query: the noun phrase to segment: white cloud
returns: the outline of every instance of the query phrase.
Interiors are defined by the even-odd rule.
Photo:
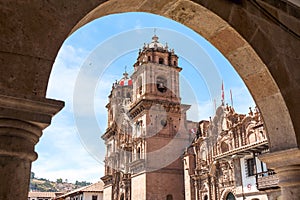
[[[73,117],[73,96],[74,86],[81,66],[88,53],[84,50],[75,48],[70,45],[63,45],[55,62],[48,86],[47,95],[48,98],[59,99],[66,102],[65,108],[53,118],[52,124],[46,129],[37,146],[36,149],[39,155],[38,160],[33,163],[32,169],[39,178],[46,178],[54,181],[58,178],[68,179],[70,181],[74,182],[77,180],[82,181],[84,180],[93,182],[98,181],[103,174],[104,166],[94,159],[85,149],[77,132]],[[98,138],[100,139],[100,134]]]
[[[80,139],[76,132],[75,126],[69,123],[64,123],[63,117],[59,117],[59,119],[55,119],[53,125],[45,130],[40,142],[37,146],[37,150],[39,154],[38,160],[33,163],[32,171],[34,171],[37,176],[45,178],[52,180],[56,180],[58,178],[68,179],[70,181],[74,182],[77,180],[84,180],[94,182],[98,180],[103,174],[104,169],[103,164],[95,160],[86,150],[81,143]]]
[[[84,60],[88,53],[88,52],[82,49],[76,49],[70,45],[63,45],[59,52],[58,56],[55,61],[50,77],[47,92],[47,97],[50,98],[63,100],[66,104],[64,110],[71,112],[73,100],[73,94],[75,82],[81,66]]]

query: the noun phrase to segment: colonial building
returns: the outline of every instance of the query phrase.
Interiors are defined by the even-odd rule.
[[[109,98],[109,102],[106,106],[108,110],[108,128],[101,138],[105,141],[107,152],[105,159],[105,176],[101,178],[105,182],[104,191],[104,199],[125,200],[133,199],[140,200],[152,199],[159,200],[184,200],[183,166],[180,157],[183,151],[188,144],[190,139],[188,133],[189,126],[194,123],[189,123],[186,119],[186,112],[191,106],[182,104],[179,89],[179,74],[182,69],[178,65],[178,57],[173,50],[169,50],[167,44],[163,45],[158,41],[158,37],[154,35],[151,43],[145,44],[139,52],[137,60],[134,66],[134,71],[130,79],[127,72],[124,73],[122,79],[114,83]]]
[[[241,199],[258,200],[277,199],[280,193],[278,189],[278,179],[273,171],[268,170],[265,163],[260,161],[257,156],[268,151],[268,144],[266,134],[259,110],[256,108],[254,113],[251,109],[248,115],[240,114],[236,113],[233,107],[221,105],[216,111],[215,117],[209,121],[200,121],[196,136],[191,146],[187,148],[184,154],[185,196],[185,200],[204,200],[213,199],[228,200]]]
[[[106,106],[108,113],[108,123],[106,131],[102,136],[106,146],[105,169],[105,176],[101,178],[104,182],[104,200],[203,200],[261,199],[277,199],[278,180],[256,156],[268,151],[268,144],[265,130],[258,108],[246,115],[236,113],[233,107],[222,105],[217,109],[215,117],[209,121],[192,122],[186,119],[186,112],[191,106],[181,104],[179,85],[179,74],[182,69],[178,65],[178,57],[173,50],[169,50],[167,44],[163,45],[158,41],[158,37],[154,35],[151,43],[145,44],[140,50],[131,76],[125,71],[122,78],[114,83],[109,98],[109,102]],[[190,134],[190,130],[194,130],[195,134]]]
[[[59,196],[53,199],[57,200],[103,200],[103,183],[104,182],[100,181],[93,184],[76,189],[67,193]],[[39,200],[38,198],[37,200]]]
[[[62,193],[54,192],[40,192],[32,191],[28,193],[28,200],[51,200],[56,199],[54,198],[58,196]]]

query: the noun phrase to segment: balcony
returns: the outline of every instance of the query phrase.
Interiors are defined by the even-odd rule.
[[[268,189],[279,188],[278,184],[279,180],[275,172],[271,170],[268,171],[259,173],[256,174],[257,189],[260,190],[264,190]]]

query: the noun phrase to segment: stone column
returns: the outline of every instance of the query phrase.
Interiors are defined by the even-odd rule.
[[[31,162],[37,159],[37,154],[34,150],[35,144],[38,142],[39,138],[42,134],[42,130],[50,124],[52,116],[58,112],[64,105],[64,102],[46,99],[32,100],[0,94],[0,178],[0,199],[11,200],[24,200],[28,199],[28,194],[31,166]]]
[[[286,200],[298,200],[300,196],[300,151],[297,147],[293,149],[285,150],[281,151],[264,154],[260,156],[259,155],[259,159],[266,163],[269,169],[274,169],[279,179],[279,185],[281,188],[281,199]]]
[[[198,185],[199,179],[196,177],[194,180],[195,195],[195,200],[200,200],[199,197],[199,183]]]

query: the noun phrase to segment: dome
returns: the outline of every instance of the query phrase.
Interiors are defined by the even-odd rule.
[[[152,42],[149,44],[148,45],[149,48],[164,48],[164,45],[159,42],[158,39],[159,39],[158,36],[154,35],[152,38]]]
[[[131,86],[132,85],[132,81],[131,78],[128,77],[128,73],[126,71],[123,73],[123,77],[119,80],[118,85],[123,86]]]

